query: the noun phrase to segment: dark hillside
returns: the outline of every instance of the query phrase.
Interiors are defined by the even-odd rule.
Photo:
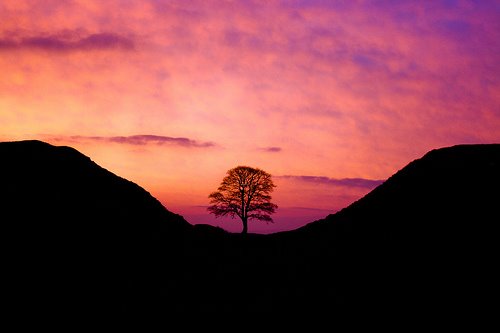
[[[464,145],[434,150],[419,159],[412,162],[363,198],[338,213],[308,225],[295,232],[302,236],[325,245],[324,252],[341,253],[342,260],[346,260],[346,285],[351,285],[349,300],[353,302],[357,299],[372,306],[403,304],[415,307],[421,306],[436,310],[441,307],[465,309],[482,304],[485,295],[492,292],[493,263],[498,260],[496,247],[500,217],[500,145]]]
[[[181,217],[166,210],[161,203],[138,185],[117,176],[102,168],[74,149],[67,147],[57,147],[38,141],[0,143],[0,203],[2,234],[8,253],[7,258],[16,267],[8,271],[9,291],[13,293],[15,301],[27,302],[19,305],[56,311],[69,310],[113,311],[129,306],[129,299],[150,297],[152,288],[158,289],[153,280],[159,261],[159,253],[163,252],[161,261],[167,262],[178,261],[181,256],[184,235],[193,227]]]

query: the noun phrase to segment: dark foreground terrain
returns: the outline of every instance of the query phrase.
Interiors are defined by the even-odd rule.
[[[0,220],[4,252],[3,299],[12,311],[26,314],[47,313],[132,313],[170,315],[176,312],[213,312],[219,314],[261,312],[329,312],[332,316],[340,310],[375,310],[387,313],[424,311],[439,313],[446,311],[465,313],[490,309],[487,305],[495,297],[498,235],[497,226],[500,220],[500,145],[464,145],[435,150],[412,162],[366,196],[343,210],[297,230],[270,235],[243,235],[227,233],[220,229],[204,225],[192,226],[180,216],[168,211],[144,189],[103,169],[72,148],[52,146],[38,141],[0,142]]]

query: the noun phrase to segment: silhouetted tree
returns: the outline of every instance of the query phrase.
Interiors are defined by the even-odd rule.
[[[271,222],[273,221],[270,215],[274,213],[278,206],[272,203],[270,194],[276,186],[273,182],[270,174],[260,169],[243,166],[239,166],[228,171],[217,191],[209,195],[211,206],[208,207],[208,211],[217,217],[222,216],[229,216],[233,219],[236,215],[242,220],[243,226],[242,234],[246,234],[248,229],[247,224],[248,220],[253,219],[261,220]]]

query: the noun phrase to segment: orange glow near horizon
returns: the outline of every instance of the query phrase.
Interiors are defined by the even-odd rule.
[[[186,217],[192,223],[211,223],[232,231],[240,231],[240,223],[216,220],[206,213],[207,195],[216,188],[227,170],[241,164],[262,168],[276,177],[275,202],[280,206],[274,224],[250,223],[249,231],[265,233],[292,229],[334,212],[365,195],[375,186],[373,180],[383,180],[431,149],[457,144],[500,142],[500,10],[496,1],[401,2],[291,1],[48,1],[10,0],[0,2],[0,141],[35,139],[76,148],[107,169],[144,187],[169,209]],[[359,178],[361,183],[339,180]]]

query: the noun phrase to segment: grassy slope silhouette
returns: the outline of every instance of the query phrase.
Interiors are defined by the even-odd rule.
[[[168,314],[181,311],[205,311],[218,313],[328,311],[343,309],[429,310],[454,309],[458,311],[480,307],[493,287],[494,250],[500,186],[500,145],[463,145],[435,150],[412,162],[366,196],[339,212],[297,230],[269,235],[249,235],[245,237],[208,226],[192,226],[180,216],[170,212],[142,188],[103,169],[71,147],[56,147],[38,141],[0,142],[0,164],[2,227],[8,254],[7,287],[13,307],[22,311],[115,312]]]

